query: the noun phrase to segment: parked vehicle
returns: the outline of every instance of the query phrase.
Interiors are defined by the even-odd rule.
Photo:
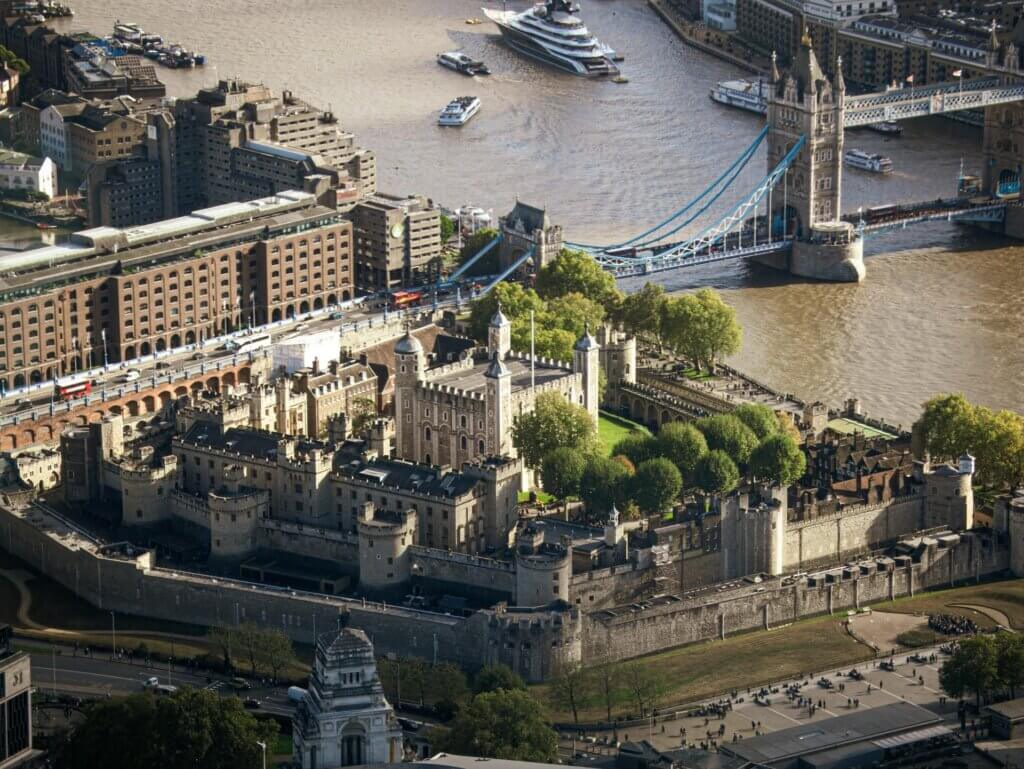
[[[306,689],[296,686],[290,686],[287,691],[288,700],[298,703],[303,699],[306,693]]]

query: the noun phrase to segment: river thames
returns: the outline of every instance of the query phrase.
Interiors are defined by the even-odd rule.
[[[186,72],[159,69],[172,94],[185,95],[228,75],[259,80],[334,110],[341,125],[377,155],[380,190],[423,194],[451,207],[469,202],[504,214],[518,198],[546,208],[572,241],[618,241],[641,231],[696,195],[752,141],[764,119],[711,103],[707,92],[717,81],[741,75],[734,68],[684,45],[642,0],[592,0],[583,3],[583,18],[599,38],[624,54],[628,84],[584,80],[546,69],[504,48],[491,24],[467,25],[466,18],[483,18],[478,1],[442,0],[131,0],[121,12],[111,0],[76,0],[76,17],[57,26],[107,35],[118,16],[207,55],[207,67]],[[1024,247],[972,230],[940,223],[868,240],[868,278],[861,286],[797,282],[766,269],[736,262],[653,276],[670,291],[711,285],[721,290],[744,326],[744,350],[730,362],[776,388],[839,405],[848,396],[860,396],[867,412],[909,425],[923,401],[936,392],[958,390],[991,407],[1024,411]],[[969,173],[980,169],[981,131],[939,118],[906,123],[902,139],[861,132],[847,134],[847,146],[881,152],[893,158],[896,172],[886,178],[846,171],[843,209],[953,195],[961,160]],[[455,130],[436,127],[436,113],[452,97],[466,94],[480,96],[484,108],[469,125]],[[437,66],[436,53],[459,48],[491,66],[491,77],[470,79]],[[766,171],[760,155],[739,180],[748,191]]]

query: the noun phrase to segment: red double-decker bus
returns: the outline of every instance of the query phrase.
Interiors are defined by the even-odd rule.
[[[57,393],[61,400],[66,401],[72,400],[83,397],[91,393],[92,387],[91,381],[86,379],[82,380],[63,382],[58,382],[56,387]]]
[[[396,310],[417,305],[424,295],[419,291],[397,291],[390,295],[389,303],[392,310]]]

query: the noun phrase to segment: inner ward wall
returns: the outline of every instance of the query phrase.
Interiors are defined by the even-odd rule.
[[[791,572],[840,563],[851,556],[867,551],[924,527],[924,497],[915,496],[896,500],[889,503],[844,509],[834,514],[805,521],[788,523],[785,531],[783,571]]]

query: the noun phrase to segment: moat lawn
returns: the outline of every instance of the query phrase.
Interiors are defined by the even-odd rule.
[[[613,716],[627,715],[636,712],[635,701],[628,682],[632,666],[637,666],[657,683],[657,707],[695,702],[737,689],[746,693],[746,688],[839,667],[851,666],[875,656],[873,650],[850,636],[842,626],[843,615],[817,617],[774,629],[740,634],[721,640],[702,642],[616,664],[618,681]],[[941,590],[872,605],[876,611],[926,615],[939,613],[968,615],[983,628],[994,628],[997,622],[972,607],[985,608],[1005,616],[1014,629],[1024,629],[1024,579],[1015,579]],[[571,723],[571,713],[557,706],[551,698],[547,684],[533,688],[547,705],[551,717],[555,722]],[[604,720],[604,700],[592,693],[580,713],[580,721]]]
[[[599,425],[598,430],[599,438],[606,454],[610,456],[613,448],[618,442],[633,432],[640,432],[648,436],[651,432],[643,425],[602,410],[599,415]]]

